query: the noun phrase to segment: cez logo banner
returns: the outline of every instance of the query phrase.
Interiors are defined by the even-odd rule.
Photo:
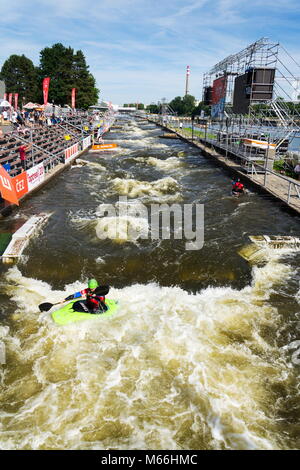
[[[10,176],[2,166],[0,164],[0,191],[3,199],[15,204],[19,205],[18,198]]]
[[[18,199],[19,199],[27,193],[28,191],[27,175],[26,172],[24,172],[20,174],[11,179],[16,192]]]

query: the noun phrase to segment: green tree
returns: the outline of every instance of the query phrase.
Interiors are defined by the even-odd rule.
[[[73,57],[72,75],[72,79],[73,85],[76,89],[76,107],[85,109],[92,105],[96,104],[98,100],[99,92],[95,85],[96,85],[95,80],[93,76],[89,71],[89,67],[87,66],[85,57],[82,51],[79,49]],[[68,102],[69,103],[71,99],[71,93]]]
[[[19,93],[19,102],[25,101],[25,102],[37,100],[37,89],[38,85],[37,76],[37,70],[34,66],[33,62],[24,55],[11,55],[3,64],[0,75],[0,79],[4,80],[6,87],[8,93]]]
[[[169,104],[170,106],[178,115],[182,115],[184,114],[183,109],[183,104],[182,99],[180,96],[176,96]]]
[[[188,94],[184,96],[182,100],[183,110],[183,114],[186,116],[191,116],[195,107],[195,97],[191,95]]]
[[[53,102],[60,105],[71,104],[71,92],[72,88],[76,88],[76,107],[85,108],[97,103],[99,91],[95,86],[95,79],[88,69],[84,55],[79,49],[74,55],[74,50],[70,47],[65,47],[60,42],[50,47],[44,48],[40,53],[40,65],[39,69],[40,83],[40,88],[42,92],[42,79],[46,77],[50,77],[49,98],[49,102]]]
[[[205,105],[204,102],[201,102],[193,109],[192,116],[200,116],[202,111],[204,111],[204,115],[206,116],[210,116],[210,107],[209,105]]]
[[[157,114],[159,113],[159,109],[160,109],[158,105],[154,104],[151,104],[147,106],[146,110],[150,112],[152,114]]]
[[[42,80],[46,77],[50,77],[50,82],[48,100],[50,102],[54,102],[61,105],[68,103],[73,83],[72,79],[73,49],[64,47],[60,42],[50,47],[44,48],[40,53],[40,65],[39,69],[40,75],[40,84],[41,96],[40,100],[42,101]]]

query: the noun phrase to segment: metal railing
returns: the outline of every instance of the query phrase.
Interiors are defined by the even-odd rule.
[[[239,144],[235,143],[236,144],[229,143],[229,139],[227,138],[225,143],[223,144],[217,141],[217,130],[206,128],[201,130],[204,135],[201,137],[194,135],[193,130],[179,129],[179,121],[175,120],[163,125],[181,136],[193,142],[200,142],[204,144],[208,144],[219,150],[225,151],[225,158],[232,157],[242,163],[241,164],[240,171],[247,171],[247,176],[255,182],[270,190],[273,193],[290,204],[291,197],[295,196],[300,200],[300,180],[299,182],[287,176],[281,174],[267,167],[268,163],[268,158],[264,155],[260,155],[256,153],[252,153],[250,148],[249,154],[241,148]],[[284,181],[285,189],[280,192],[274,183],[271,185],[268,179],[269,174],[277,178],[282,183]],[[157,117],[150,117],[151,120],[161,125],[161,119]],[[208,131],[214,132],[216,139],[211,139],[207,137],[208,133],[211,135]],[[258,160],[264,160],[264,165],[257,162]]]

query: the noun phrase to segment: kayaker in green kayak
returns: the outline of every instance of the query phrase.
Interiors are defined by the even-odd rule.
[[[96,279],[90,279],[88,282],[88,288],[82,290],[66,297],[63,302],[86,296],[86,301],[82,302],[83,309],[90,313],[95,313],[93,314],[102,313],[107,310],[107,306],[105,303],[105,295],[99,294],[99,290],[103,289],[104,293],[108,293],[110,287],[106,286],[102,286],[100,287]]]

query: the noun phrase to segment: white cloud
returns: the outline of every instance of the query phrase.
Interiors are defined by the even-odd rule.
[[[185,68],[188,63],[191,67],[190,90],[198,99],[201,95],[202,74],[214,64],[230,54],[237,52],[261,36],[266,36],[283,41],[288,49],[298,54],[299,33],[298,26],[300,6],[297,0],[239,0],[216,0],[212,2],[208,0],[84,0],[33,0],[29,2],[0,0],[0,59],[5,60],[11,53],[24,54],[38,64],[39,50],[58,41],[77,50],[82,49],[92,72],[97,79],[97,84],[107,98],[118,101],[132,101],[137,93],[140,100],[151,101],[159,99],[163,96],[170,98],[184,93]]]

